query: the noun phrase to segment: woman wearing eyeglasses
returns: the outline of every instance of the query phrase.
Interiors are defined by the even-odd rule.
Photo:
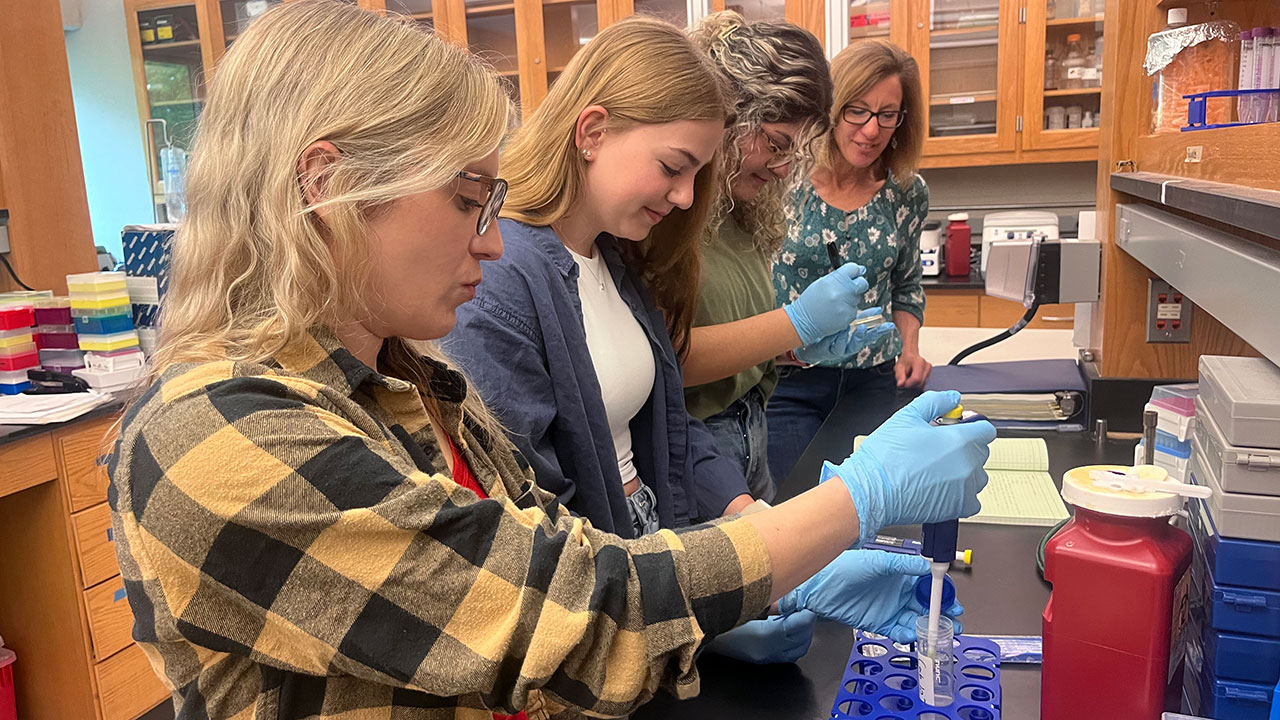
[[[784,208],[788,193],[807,169],[806,158],[814,142],[829,130],[832,83],[823,47],[812,34],[787,22],[747,22],[732,10],[709,15],[691,32],[731,91],[736,117],[721,146],[724,171],[703,247],[703,273],[688,351],[682,362],[689,413],[705,422],[722,454],[739,465],[753,496],[772,503],[776,484],[768,464],[765,406],[777,381],[774,357],[792,351],[811,362],[850,355],[891,330],[891,325],[869,332],[862,327],[849,331],[866,285],[861,267],[853,263],[782,305],[776,304],[770,276],[771,261],[785,237]]]
[[[814,283],[832,272],[837,259],[865,266],[869,288],[863,298],[865,308],[878,308],[897,327],[854,353],[784,366],[768,409],[770,466],[775,477],[785,477],[842,396],[856,395],[867,400],[863,426],[856,432],[870,432],[891,412],[897,388],[921,388],[932,367],[918,352],[925,297],[920,285],[919,237],[928,211],[928,188],[917,172],[925,135],[919,66],[905,51],[884,40],[863,40],[847,47],[831,62],[835,89],[830,132],[816,144],[816,166],[789,206],[787,236],[773,266],[773,283],[778,303],[792,302]]]

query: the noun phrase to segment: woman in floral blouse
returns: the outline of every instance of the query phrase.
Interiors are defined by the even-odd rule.
[[[855,394],[867,400],[863,427],[854,428],[859,434],[871,431],[892,412],[897,387],[922,387],[932,367],[919,353],[918,339],[926,299],[920,285],[919,235],[928,211],[928,188],[917,172],[925,132],[918,65],[905,51],[884,40],[865,40],[849,46],[832,61],[835,95],[831,132],[817,145],[817,163],[808,183],[802,184],[788,210],[788,234],[773,267],[773,282],[778,304],[791,302],[816,280],[833,270],[832,247],[842,262],[863,264],[870,287],[863,298],[864,307],[880,307],[897,328],[851,356],[811,365],[781,365],[779,383],[768,407],[770,469],[775,478],[784,478],[843,395]]]

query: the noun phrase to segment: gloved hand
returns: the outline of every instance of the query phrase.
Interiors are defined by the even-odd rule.
[[[783,307],[804,345],[809,345],[837,332],[848,328],[859,312],[858,302],[868,289],[868,281],[861,276],[865,273],[865,267],[852,263],[846,263],[812,283],[795,301]]]
[[[859,546],[871,541],[881,528],[889,525],[929,523],[972,516],[981,510],[977,495],[986,486],[988,478],[983,466],[989,455],[989,443],[996,438],[995,428],[987,421],[938,426],[929,423],[959,405],[960,393],[953,391],[924,393],[896,413],[865,440],[859,449],[838,466],[825,462],[820,481],[839,476],[854,501],[860,521]]]
[[[808,609],[822,617],[840,622],[854,628],[886,636],[899,643],[915,642],[915,622],[926,611],[915,598],[914,587],[917,577],[929,574],[929,560],[921,556],[873,550],[850,550],[844,552],[831,563],[778,601],[779,612],[785,613]],[[964,610],[957,602],[943,612],[954,619]],[[955,634],[961,633],[961,623],[955,621]]]
[[[800,361],[809,364],[816,364],[824,362],[844,361],[854,356],[864,348],[869,346],[894,331],[895,326],[891,321],[887,321],[869,331],[864,324],[832,334],[813,344],[797,349],[794,354]],[[861,311],[856,315],[857,319],[873,316],[883,311],[878,306]]]
[[[793,663],[805,655],[810,647],[817,615],[809,610],[801,610],[788,614],[774,615],[762,620],[751,621],[717,637],[708,645],[707,650],[736,659],[757,664]]]

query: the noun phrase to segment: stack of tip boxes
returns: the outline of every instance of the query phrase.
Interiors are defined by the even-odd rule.
[[[1193,499],[1189,506],[1195,556],[1191,565],[1190,616],[1183,699],[1184,711],[1221,720],[1268,720],[1280,680],[1280,368],[1262,358],[1203,356],[1199,364],[1200,380],[1186,481],[1211,488],[1213,495],[1203,500]]]
[[[149,355],[154,351],[160,304],[167,290],[169,275],[169,262],[173,237],[177,225],[139,225],[125,227],[122,233],[122,244],[124,259],[124,267],[133,304],[133,315],[143,351]]]
[[[29,304],[0,305],[0,395],[14,395],[22,392],[31,386],[26,371],[39,366],[39,359],[32,333],[32,327],[34,320],[33,307]]]
[[[109,391],[121,388],[137,377],[142,362],[138,336],[134,329],[132,309],[124,272],[95,272],[67,276],[72,313],[80,350],[87,351],[86,368],[73,372],[96,388]]]
[[[1187,468],[1191,453],[1191,436],[1195,423],[1195,402],[1200,388],[1196,383],[1158,386],[1153,389],[1151,400],[1143,410],[1156,412],[1158,417],[1154,457],[1154,464],[1166,470],[1171,478],[1183,482],[1187,482]],[[1135,449],[1135,464],[1142,463],[1146,444],[1143,440]]]
[[[70,373],[85,366],[83,351],[79,349],[79,342],[73,319],[70,299],[66,297],[49,297],[35,300],[34,305],[36,343],[38,348],[41,368],[55,372]]]

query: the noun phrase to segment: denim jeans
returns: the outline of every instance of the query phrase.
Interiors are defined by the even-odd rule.
[[[897,390],[894,360],[867,369],[779,366],[779,383],[768,405],[767,413],[770,430],[768,441],[769,465],[774,478],[785,479],[831,412],[844,396],[855,395],[860,399],[866,399],[868,408],[878,408],[866,414],[854,429],[855,434],[869,434],[891,415]],[[875,395],[888,395],[886,400]]]
[[[746,478],[749,491],[754,498],[772,502],[776,494],[776,488],[769,464],[768,422],[766,417],[763,393],[757,388],[753,388],[723,411],[706,419],[705,424],[711,432],[721,455],[736,462]]]

